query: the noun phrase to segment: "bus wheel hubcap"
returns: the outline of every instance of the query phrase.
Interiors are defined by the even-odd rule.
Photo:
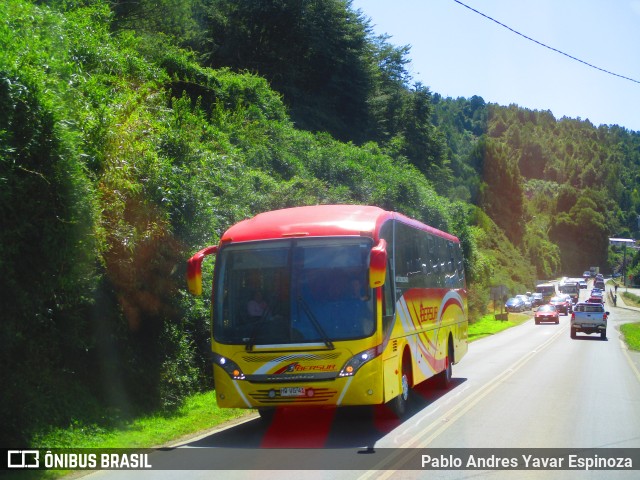
[[[408,397],[409,388],[408,379],[406,374],[402,374],[402,396],[405,401]]]

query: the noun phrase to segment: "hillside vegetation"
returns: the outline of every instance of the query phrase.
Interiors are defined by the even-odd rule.
[[[50,2],[7,0],[0,4],[0,292],[3,307],[0,359],[7,367],[0,373],[2,446],[28,445],[33,436],[50,427],[114,425],[144,412],[176,409],[188,394],[210,388],[208,300],[188,297],[184,284],[185,260],[199,248],[216,243],[227,226],[264,210],[321,203],[363,203],[398,211],[459,236],[464,247],[472,320],[487,309],[489,287],[504,283],[514,292],[532,288],[535,279],[584,269],[586,263],[616,269],[619,255],[607,249],[607,235],[638,235],[640,136],[621,127],[593,126],[587,121],[554,118],[551,113],[487,104],[480,98],[446,99],[413,82],[405,69],[409,47],[393,47],[386,37],[374,37],[367,19],[343,0],[262,2],[221,0],[159,1],[56,0]]]

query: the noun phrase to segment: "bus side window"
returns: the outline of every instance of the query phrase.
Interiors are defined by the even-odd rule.
[[[447,251],[448,255],[447,272],[452,273],[455,271],[455,266],[456,262],[454,256],[454,246],[453,242],[447,242]]]
[[[458,275],[459,282],[458,287],[462,288],[464,287],[465,279],[464,261],[463,259],[462,248],[460,244],[457,244],[456,251],[456,256]]]
[[[435,237],[436,243],[436,254],[435,258],[437,262],[438,267],[437,274],[437,287],[441,288],[445,286],[446,267],[445,266],[447,255],[446,242],[443,238]]]

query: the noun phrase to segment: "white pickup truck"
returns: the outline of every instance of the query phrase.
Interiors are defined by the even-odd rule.
[[[606,339],[606,334],[607,320],[609,313],[605,311],[604,305],[599,303],[577,303],[574,307],[570,323],[570,334],[572,339],[575,339],[577,332],[587,333],[585,334],[599,333],[602,339]]]

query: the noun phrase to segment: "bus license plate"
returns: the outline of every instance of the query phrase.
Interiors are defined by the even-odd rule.
[[[285,397],[291,397],[304,396],[305,394],[305,388],[303,387],[284,387],[280,389],[280,396]]]

